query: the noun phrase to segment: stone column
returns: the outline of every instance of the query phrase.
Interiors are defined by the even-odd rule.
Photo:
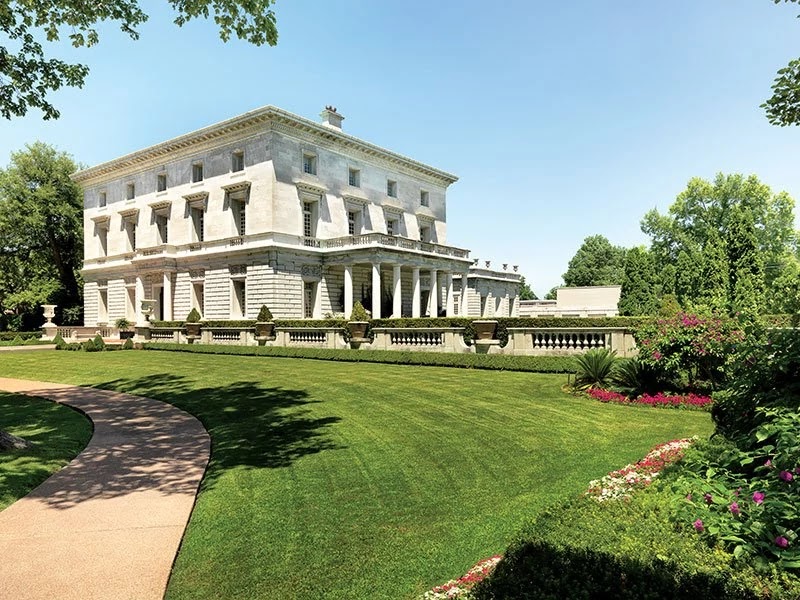
[[[381,273],[380,271],[381,267],[380,263],[372,263],[372,319],[381,319]]]
[[[170,272],[164,272],[163,277],[163,302],[164,304],[162,308],[163,318],[166,321],[171,321],[173,317],[172,286],[172,277]]]
[[[461,279],[462,283],[461,288],[461,296],[460,300],[461,304],[460,309],[460,316],[464,317],[468,316],[468,270],[462,273]]]
[[[430,274],[429,312],[430,318],[436,318],[438,315],[439,293],[440,290],[438,280],[438,269],[431,269]]]
[[[445,305],[447,317],[454,317],[454,301],[453,278],[452,272],[447,272],[446,275],[446,305]]]
[[[134,308],[135,312],[135,322],[137,326],[144,326],[147,324],[144,316],[142,313],[142,302],[145,298],[144,281],[141,275],[136,275],[135,292],[135,304]]]
[[[393,265],[393,309],[392,318],[401,318],[402,314],[402,293],[401,270],[401,265]]]
[[[345,319],[349,319],[351,315],[353,307],[353,266],[349,264],[344,266],[344,311]]]
[[[420,278],[420,271],[419,267],[413,267],[412,274],[412,318],[419,318],[421,315],[421,301]]]

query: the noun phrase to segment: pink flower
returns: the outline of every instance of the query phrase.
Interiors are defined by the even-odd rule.
[[[759,505],[762,504],[765,497],[765,494],[762,492],[758,492],[758,491],[753,493],[752,500],[755,504]]]
[[[788,547],[789,543],[787,539],[783,536],[777,536],[774,541],[777,546],[784,549]]]
[[[657,350],[655,351],[654,351],[652,355],[653,359],[657,361],[661,359],[664,356]]]
[[[772,468],[772,463],[770,459],[767,459],[764,464],[765,467],[768,468]]]
[[[708,493],[705,493],[703,497],[704,497],[704,499],[707,504],[711,504],[713,502],[713,498],[712,494]]]
[[[793,476],[791,472],[787,471],[781,471],[779,475],[780,479],[786,482],[790,482],[793,480]]]
[[[704,527],[703,523],[701,519],[697,519],[693,524],[693,526],[698,533],[704,531]]]
[[[737,516],[740,514],[740,510],[739,506],[737,502],[733,502],[729,507],[730,512],[735,516]]]
[[[689,501],[693,500],[692,499],[692,495],[693,494],[689,493],[686,495],[686,499]]]

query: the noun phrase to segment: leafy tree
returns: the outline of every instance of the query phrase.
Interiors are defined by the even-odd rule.
[[[635,247],[626,252],[624,279],[622,284],[621,295],[618,307],[621,315],[628,316],[650,315],[655,313],[658,308],[657,276],[651,255],[645,248]]]
[[[539,300],[535,293],[530,287],[526,281],[524,276],[520,278],[519,299],[522,300]]]
[[[0,307],[28,320],[37,314],[38,305],[51,301],[63,307],[81,305],[81,288],[79,284],[79,272],[83,256],[83,231],[82,198],[79,188],[69,177],[78,167],[70,156],[40,142],[36,142],[22,151],[12,153],[9,167],[0,171]]]
[[[100,41],[96,26],[101,21],[117,21],[121,30],[135,40],[140,36],[136,29],[148,19],[148,15],[141,9],[137,0],[123,0],[116,2],[82,2],[71,0],[54,0],[50,2],[13,1],[0,4],[0,32],[10,43],[0,47],[0,114],[7,119],[25,115],[29,108],[36,107],[43,111],[45,119],[57,118],[60,112],[46,99],[49,93],[63,86],[82,87],[89,70],[86,65],[68,63],[58,59],[47,58],[41,42],[36,38],[41,35],[49,42],[57,42],[64,31],[69,31],[67,36],[74,47],[92,46]],[[227,42],[232,35],[256,45],[268,44],[274,46],[277,42],[276,18],[271,7],[276,0],[168,0],[169,5],[178,13],[174,21],[179,27],[195,18],[207,18],[211,15],[218,26],[221,39]]]
[[[552,288],[545,294],[544,299],[547,300],[556,300],[557,298],[557,291],[560,286],[556,286]]]
[[[767,298],[767,312],[774,314],[800,314],[800,261],[796,256],[788,255],[784,261],[778,267],[779,273],[773,280],[772,291]]]
[[[743,312],[749,314],[757,314],[763,305],[763,290],[764,284],[763,263],[757,247],[755,228],[750,212],[739,207],[734,207],[730,226],[727,232],[727,240],[729,263],[729,291],[730,308],[732,312]]]
[[[618,246],[613,246],[608,239],[601,235],[586,237],[583,243],[569,263],[567,271],[562,277],[566,286],[570,287],[604,285],[619,285],[623,283],[625,264],[625,248]]]
[[[772,86],[773,95],[760,107],[765,109],[770,124],[783,126],[800,124],[800,58],[792,60],[786,67],[779,70]],[[773,0],[774,4],[787,3],[799,3],[800,0]]]
[[[755,260],[762,265],[761,289],[772,295],[772,281],[780,272],[778,268],[764,269],[763,266],[777,266],[784,262],[788,254],[795,253],[797,240],[794,228],[794,200],[784,192],[775,194],[755,176],[730,175],[718,174],[713,182],[694,177],[665,214],[661,214],[655,209],[648,212],[642,222],[642,230],[649,235],[656,264],[676,264],[675,293],[683,306],[706,305],[714,308],[731,306],[731,284],[726,282],[725,272],[730,279],[733,247],[729,243],[729,234],[736,210],[747,213],[752,221],[755,240]],[[755,297],[763,297],[756,284]]]

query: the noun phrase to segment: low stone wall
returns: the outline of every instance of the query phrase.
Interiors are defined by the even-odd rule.
[[[464,343],[463,334],[465,328],[431,328],[422,327],[418,328],[372,328],[373,338],[371,343],[362,345],[360,349],[365,349],[440,352],[465,353],[475,351]]]
[[[624,328],[508,328],[509,343],[503,348],[497,347],[492,348],[489,352],[518,355],[565,355],[582,354],[589,350],[597,348],[605,348],[616,351],[618,357],[630,357],[636,354],[636,346],[634,338],[630,331]]]

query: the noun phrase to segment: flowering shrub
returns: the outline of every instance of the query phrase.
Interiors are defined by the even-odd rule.
[[[491,573],[502,558],[499,554],[478,563],[474,566],[463,576],[457,580],[452,580],[427,592],[422,596],[422,600],[447,600],[453,598],[458,598],[462,600],[468,600],[471,596],[470,591],[476,584],[484,579]]]
[[[722,380],[722,369],[727,354],[732,346],[743,339],[743,334],[735,321],[725,318],[685,313],[679,313],[673,317],[644,323],[634,334],[639,350],[639,358],[643,363],[663,368],[667,372],[677,375],[684,374],[688,379],[689,386],[693,386],[700,380],[716,383]]]
[[[680,407],[702,409],[708,409],[712,403],[712,399],[707,396],[698,395],[693,393],[682,395],[673,395],[660,392],[654,395],[644,394],[632,399],[620,393],[603,389],[595,388],[586,391],[587,395],[602,402],[606,402],[626,404],[640,404],[659,407]]]
[[[634,464],[630,464],[599,479],[590,482],[586,494],[600,502],[611,500],[627,499],[635,489],[643,487],[651,483],[667,465],[671,464],[682,458],[685,450],[693,443],[694,439],[683,439],[672,441],[656,446],[641,460]]]

